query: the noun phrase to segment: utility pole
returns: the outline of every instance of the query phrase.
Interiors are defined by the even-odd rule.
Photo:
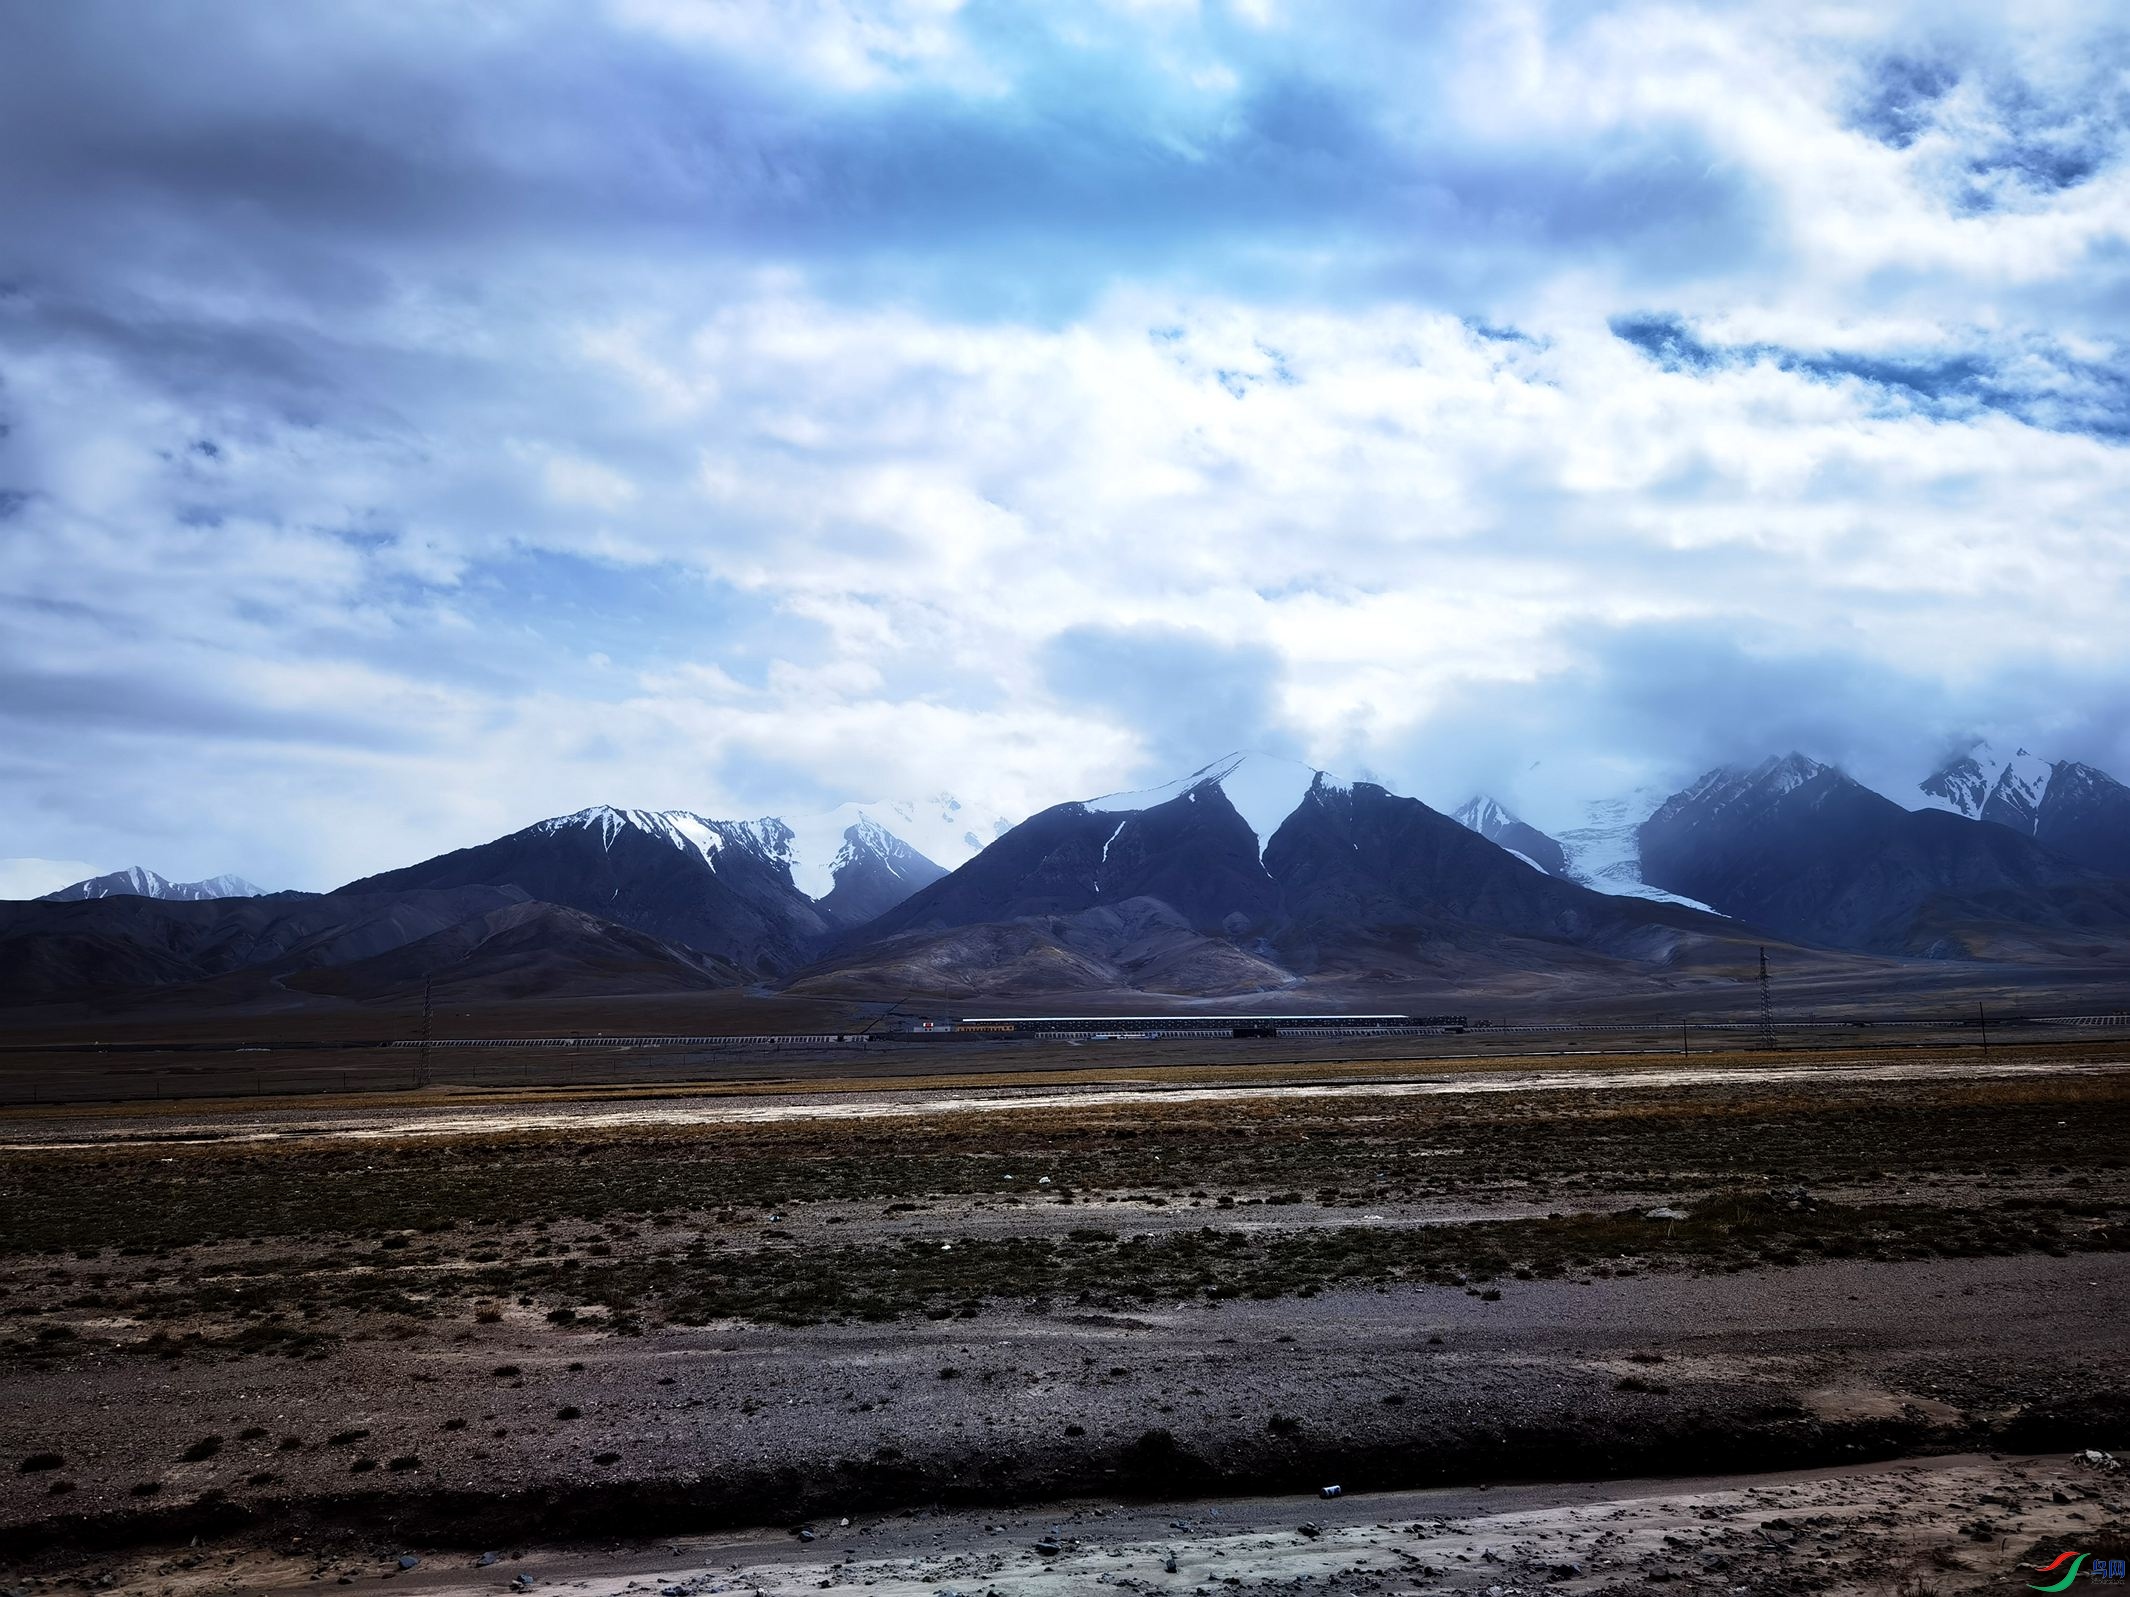
[[[425,979],[422,1021],[422,1039],[418,1080],[417,1085],[425,1089],[431,1081],[431,1045],[433,1014],[433,979]]]
[[[1759,951],[1760,1026],[1762,1047],[1772,1050],[1775,1046],[1774,1026],[1769,972],[1766,951],[1763,945]]]

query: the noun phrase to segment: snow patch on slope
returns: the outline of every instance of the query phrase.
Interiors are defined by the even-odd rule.
[[[1454,813],[1452,818],[1469,829],[1491,839],[1501,830],[1514,823],[1516,819],[1493,799],[1484,795],[1478,795],[1469,800]]]
[[[1992,819],[2012,825],[2030,834],[2034,831],[2039,812],[2054,773],[2054,766],[2020,747],[1998,775],[1992,795]]]
[[[1319,771],[1300,762],[1259,753],[1237,752],[1226,756],[1177,781],[1155,788],[1114,793],[1083,802],[1083,809],[1101,814],[1144,811],[1211,786],[1218,786],[1257,838],[1260,861],[1270,839],[1297,809],[1320,779],[1335,787]]]
[[[214,899],[263,896],[263,890],[239,876],[226,874],[189,882],[173,882],[154,871],[135,865],[124,870],[79,880],[42,896],[48,901],[84,901],[116,896],[133,896],[179,902],[194,902]]]
[[[633,830],[658,839],[716,869],[722,852],[734,846],[787,869],[796,890],[817,903],[833,891],[837,874],[861,854],[875,857],[891,874],[901,877],[907,849],[945,865],[934,847],[958,865],[982,846],[975,839],[978,826],[996,833],[1007,828],[1002,818],[969,816],[951,796],[942,794],[924,802],[875,805],[850,802],[831,810],[789,818],[767,817],[751,821],[718,821],[688,811],[652,811],[600,805],[535,824],[531,830],[544,836],[575,827],[595,832],[609,852],[622,831]],[[890,817],[926,836],[914,837],[883,819]]]
[[[1651,886],[1642,879],[1637,830],[1669,797],[1659,786],[1639,788],[1626,795],[1589,802],[1579,824],[1554,834],[1565,855],[1568,877],[1589,888],[1615,896],[1627,896],[1709,910],[1707,904]]]
[[[850,834],[855,827],[862,843],[868,839],[884,859],[892,852],[892,839],[854,802],[828,811],[784,819],[763,819],[750,827],[760,839],[759,852],[788,866],[795,888],[816,903],[834,890],[836,872],[856,858]]]
[[[2008,758],[1999,755],[1985,739],[1919,783],[1916,807],[1946,810],[1973,819],[1986,819],[2032,835],[2036,829],[2040,810],[2060,767],[2021,746]]]

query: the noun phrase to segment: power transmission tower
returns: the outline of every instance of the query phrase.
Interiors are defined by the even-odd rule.
[[[433,1008],[433,981],[425,978],[422,1023],[422,1039],[418,1083],[418,1087],[427,1088],[431,1079],[431,1047]]]
[[[1769,970],[1765,946],[1759,949],[1760,1026],[1762,1046],[1767,1049],[1775,1048],[1774,1025]]]

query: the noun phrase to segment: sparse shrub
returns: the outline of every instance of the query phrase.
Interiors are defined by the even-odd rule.
[[[40,1452],[25,1456],[18,1465],[19,1471],[24,1474],[62,1469],[66,1462],[62,1455],[52,1452]]]

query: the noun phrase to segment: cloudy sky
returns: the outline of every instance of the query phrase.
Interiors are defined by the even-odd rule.
[[[1569,800],[1795,746],[1893,783],[1963,736],[1989,731],[2130,773],[2130,43],[2119,6],[2098,4],[1303,4],[1298,0],[554,0],[315,4],[0,0],[0,855],[22,859],[0,889],[57,885],[75,862],[318,888],[598,801],[744,816],[946,789],[999,814],[1171,777],[1232,746],[1268,747],[1450,805],[1482,785],[1544,821]]]

